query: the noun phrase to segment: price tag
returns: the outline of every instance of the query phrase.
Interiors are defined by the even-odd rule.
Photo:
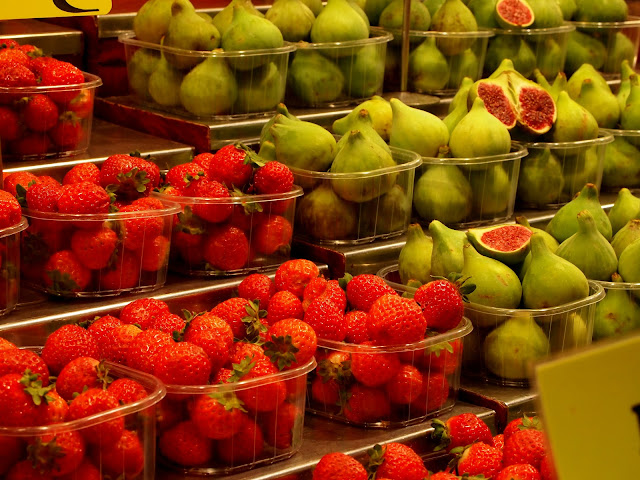
[[[12,0],[0,0],[0,20],[14,19],[37,18],[63,17],[76,16],[103,15],[109,13],[112,7],[112,0],[22,0],[18,1]]]
[[[605,478],[638,478],[640,470],[640,334],[622,339],[596,344],[588,349],[539,364],[535,369],[536,380],[539,393],[539,403],[556,464],[559,480],[593,480]]]

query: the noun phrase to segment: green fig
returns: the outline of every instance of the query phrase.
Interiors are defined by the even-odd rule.
[[[484,68],[486,72],[492,72],[498,68],[503,59],[507,58],[512,60],[515,70],[525,77],[531,77],[536,66],[536,55],[526,41],[518,36],[512,35],[498,35],[490,39],[486,55]]]
[[[609,211],[608,216],[612,229],[613,234],[617,233],[622,228],[632,219],[640,218],[640,198],[634,196],[628,188],[621,188],[612,207]]]
[[[549,337],[552,352],[563,352],[578,347],[582,347],[591,343],[591,337],[589,329],[586,322],[578,312],[572,312],[565,316],[563,315],[558,318],[554,318],[550,328]]]
[[[535,227],[531,227],[526,217],[521,216],[517,216],[515,220],[520,225],[525,226],[530,229],[532,233],[535,233],[542,237],[548,249],[554,254],[557,248],[558,248],[559,244],[555,238],[543,230]],[[527,254],[520,267],[519,277],[522,282],[522,278],[523,279],[527,269],[530,264],[531,260],[531,255],[530,250]]]
[[[284,40],[294,42],[308,40],[315,17],[313,13],[302,0],[276,0],[266,14],[266,18],[274,24],[281,31]]]
[[[413,201],[415,210],[422,219],[427,220],[437,219],[446,224],[455,224],[466,220],[472,210],[472,192],[470,184],[467,178],[456,165],[435,164],[427,166],[415,185]]]
[[[258,156],[266,161],[276,160],[276,152],[274,143],[269,140],[260,143],[260,148],[258,152]]]
[[[363,40],[369,38],[369,25],[347,0],[328,0],[326,5],[317,17],[311,29],[310,37],[312,42],[317,43],[337,42],[355,40]]]
[[[554,0],[527,0],[533,11],[534,17],[534,21],[531,27],[534,28],[554,28],[563,25],[564,20],[562,11],[559,4]]]
[[[636,75],[630,77],[630,91],[626,101],[625,108],[621,111],[620,124],[623,130],[640,130],[640,78]],[[631,142],[636,146],[636,141]]]
[[[175,0],[171,6],[172,17],[163,40],[163,46],[179,49],[198,51],[210,51],[217,48],[220,44],[220,34],[216,27],[199,16],[191,3],[187,0]],[[173,66],[180,69],[188,69],[203,61],[204,57],[179,54],[166,51],[165,56],[168,62]]]
[[[476,20],[473,14],[465,4],[460,0],[446,0],[433,16],[430,29],[434,31],[447,32],[475,32],[479,29]],[[448,56],[459,55],[474,44],[475,38],[453,38],[437,37],[436,42],[439,50]]]
[[[614,141],[607,146],[604,155],[604,163],[602,181],[602,187],[614,188],[623,186],[634,187],[640,186],[640,150],[626,140],[624,136],[614,136]]]
[[[514,186],[510,175],[500,163],[493,164],[482,170],[476,171],[471,171],[469,180],[471,185],[472,193],[472,202],[474,211],[481,219],[505,218],[509,216],[509,206],[513,206],[513,200]]]
[[[595,85],[591,79],[585,79],[582,84],[582,87],[579,94],[575,100],[592,114],[601,128],[614,128],[617,124],[620,117],[620,108],[616,97],[610,90],[608,83],[604,89]]]
[[[395,166],[397,164],[389,152],[359,130],[352,130],[347,136],[346,142],[337,152],[329,170],[333,173],[345,173],[370,172],[369,175],[356,178],[336,178],[332,179],[332,185],[337,194],[345,200],[360,203],[365,202],[385,194],[392,188],[396,181],[398,173],[394,172],[379,174],[371,173],[378,170]]]
[[[543,87],[546,91],[550,93],[554,101],[557,102],[559,93],[566,88],[567,79],[564,72],[559,72],[556,76],[554,80],[553,84],[549,84],[549,83],[539,70],[535,70],[534,74],[537,83]]]
[[[152,99],[148,90],[149,86],[149,78],[151,74],[155,69],[160,59],[160,53],[155,50],[141,48],[136,51],[127,64],[129,85],[134,94],[140,98],[146,100]]]
[[[556,103],[557,111],[557,116],[556,121],[551,131],[551,137],[554,142],[572,142],[582,140],[593,139],[597,137],[599,130],[597,121],[591,113],[571,98],[565,90],[558,94],[558,99]]]
[[[377,24],[387,30],[397,30],[401,29],[403,25],[404,5],[404,0],[392,0],[381,13]],[[429,30],[431,23],[431,16],[428,9],[423,3],[418,0],[410,0],[410,22],[409,26],[410,30],[415,30],[424,31]]]
[[[626,60],[632,63],[636,55],[636,49],[633,41],[624,33],[619,31],[609,40],[608,49],[608,54],[603,66],[603,71],[607,73],[614,74],[620,73],[622,61]]]
[[[286,80],[286,74],[280,70],[275,62],[270,62],[261,71],[257,69],[253,71],[238,75],[237,79],[238,87],[238,95],[234,109],[237,113],[258,112],[273,110],[277,104],[281,101],[284,95]]]
[[[464,246],[469,243],[464,232],[449,228],[441,222],[437,220],[432,220],[429,225],[429,230],[433,243],[431,261],[431,275],[446,277],[451,273],[461,273],[464,267],[465,261]]]
[[[564,60],[563,49],[557,40],[552,38],[547,38],[537,44],[537,61],[536,63],[537,67],[546,78],[551,79],[556,77],[563,70]]]
[[[345,85],[345,81],[343,73],[335,63],[325,57],[314,49],[299,48],[289,66],[287,85],[296,96],[307,106],[320,106],[335,100],[340,96]]]
[[[576,2],[577,8],[574,17],[574,21],[585,22],[619,22],[627,20],[628,11],[628,7],[625,0],[581,0]]]
[[[163,54],[148,79],[148,85],[149,93],[154,102],[165,107],[174,107],[181,105],[180,94],[180,87],[184,77],[184,74],[170,65]]]
[[[369,19],[370,25],[378,25],[380,16],[382,12],[391,1],[392,0],[368,0],[365,2],[364,9],[365,13]]]
[[[407,105],[397,98],[390,99],[392,111],[392,126],[389,145],[415,152],[422,156],[429,157],[436,157],[440,148],[449,144],[449,133],[446,125],[436,116],[428,112]]]
[[[612,237],[612,230],[610,221],[599,202],[598,191],[597,187],[593,184],[586,184],[577,196],[572,200],[560,208],[546,227],[546,231],[552,235],[555,239],[561,243],[578,231],[578,225],[577,214],[583,210],[588,210],[591,214],[598,230],[609,242]]]
[[[436,39],[433,37],[428,37],[416,48],[412,51],[409,57],[409,80],[414,90],[418,92],[427,92],[441,90],[447,85],[450,75],[449,65],[444,55],[436,46]]]
[[[240,6],[253,15],[261,17],[264,17],[264,14],[257,10],[250,0],[231,0],[223,9],[214,16],[212,21],[214,26],[217,28],[222,37],[232,22],[234,11],[236,5]]]
[[[464,266],[461,273],[465,277],[470,277],[472,282],[476,286],[475,290],[466,295],[470,302],[497,308],[503,308],[512,309],[517,308],[521,301],[522,289],[519,278],[511,268],[499,261],[479,254],[471,244],[467,243],[463,246],[464,260]]]
[[[638,262],[638,258],[640,258],[640,240],[636,240],[630,244],[620,253],[618,272],[625,282],[634,283],[640,283],[640,262]],[[640,297],[640,290],[635,292],[636,297]]]
[[[513,62],[510,58],[505,58],[500,61],[498,65],[491,73],[488,78],[491,79],[495,79],[501,76],[503,72],[508,71],[512,71],[517,70]]]
[[[321,240],[341,240],[348,239],[357,234],[358,224],[358,209],[356,204],[343,200],[335,193],[330,184],[324,183],[305,195],[296,208],[297,215],[295,224],[300,226],[301,230],[313,238]]]
[[[260,137],[260,142],[261,146],[265,141],[273,142],[273,137],[270,131],[271,126],[278,120],[283,117],[278,117],[278,114],[281,114],[289,119],[295,121],[299,119],[294,115],[289,112],[285,104],[279,103],[276,107],[276,111],[275,115],[264,124],[261,130]]]
[[[472,244],[480,254],[492,258],[510,266],[514,266],[523,261],[528,254],[530,249],[529,241],[532,234],[532,230],[526,226],[509,224],[495,226],[472,228],[467,231],[467,237]]]
[[[373,127],[385,141],[389,141],[392,119],[392,112],[390,102],[379,96],[373,96],[372,98],[361,103],[357,106],[346,116],[334,121],[332,128],[333,132],[339,135],[344,135],[348,132],[353,129],[353,126],[359,115],[360,110],[364,109],[368,111],[371,119]]]
[[[584,81],[588,79],[593,83],[595,87],[604,89],[609,88],[607,83],[603,76],[590,64],[582,64],[568,79],[566,90],[572,99],[577,99],[580,93]]]
[[[600,172],[602,166],[601,161],[601,157],[598,153],[598,149],[595,147],[585,147],[571,150],[577,154],[564,156],[563,169],[564,184],[562,193],[560,197],[560,202],[565,202],[571,200],[582,188],[587,183],[599,184]]]
[[[453,110],[443,119],[443,123],[446,125],[450,135],[459,122],[467,115],[468,111],[466,103],[458,102],[457,107]]]
[[[621,113],[626,106],[626,102],[630,93],[631,87],[631,81],[630,77],[635,74],[629,65],[629,62],[625,60],[622,64],[621,69],[622,69],[621,80],[616,96],[619,106]]]
[[[556,0],[562,12],[563,19],[567,21],[571,20],[577,10],[576,0]]]
[[[589,279],[607,281],[617,269],[618,261],[616,253],[608,240],[604,238],[597,228],[592,215],[588,210],[583,210],[577,214],[578,231],[560,244],[555,254],[576,265]]]
[[[422,0],[424,1],[422,3],[426,6],[429,11],[431,17],[433,18],[433,17],[437,11],[444,2],[444,0]]]
[[[322,0],[302,0],[309,9],[313,12],[315,18],[316,17],[317,17],[322,10],[323,9],[323,5]]]
[[[531,372],[532,364],[548,355],[550,350],[549,338],[528,312],[518,312],[488,334],[483,345],[485,367],[490,373],[500,378],[510,380],[526,380]]]
[[[611,279],[614,285],[606,289],[606,295],[601,301],[596,304],[593,332],[593,339],[598,340],[624,334],[640,327],[640,307],[630,294],[621,284],[623,280],[621,276],[614,272]]]
[[[447,88],[453,88],[458,89],[465,78],[479,79],[481,75],[481,66],[477,54],[470,48],[458,55],[450,57],[449,61],[450,69],[450,73],[449,80],[447,84]]]
[[[627,246],[640,238],[640,219],[632,219],[627,222],[614,236],[611,242],[611,244],[618,258]],[[638,212],[638,213],[640,217],[640,212]]]
[[[470,0],[467,5],[467,6],[473,14],[475,16],[478,27],[485,28],[499,28],[499,26],[496,19],[495,12],[497,0]]]
[[[532,149],[527,157],[522,160],[518,179],[517,196],[522,203],[528,206],[541,207],[553,204],[558,200],[563,189],[564,183],[563,169],[556,157],[550,150],[551,149]]]
[[[398,266],[401,283],[406,284],[411,280],[416,280],[424,284],[431,282],[431,258],[433,247],[433,240],[425,234],[420,224],[412,224],[408,226],[407,235],[407,239],[399,254]]]
[[[133,20],[133,29],[138,40],[156,44],[160,44],[162,38],[166,33],[172,17],[171,8],[174,0],[148,0],[141,6]]]
[[[238,88],[235,77],[224,58],[208,57],[205,61],[195,67],[185,76],[180,88],[180,99],[185,109],[194,115],[203,117],[230,112],[238,96]]]
[[[378,198],[374,198],[369,202],[363,203],[360,212],[362,229],[365,235],[384,235],[400,233],[406,230],[408,224],[411,218],[412,210],[412,195],[406,191],[400,184],[395,183],[390,191]]]
[[[469,92],[471,88],[474,83],[473,79],[469,77],[465,77],[462,81],[456,93],[452,99],[449,105],[448,109],[448,113],[453,112],[460,104],[464,105],[465,111],[468,111],[467,102]]]
[[[548,308],[562,305],[588,297],[589,292],[589,285],[587,279],[581,270],[570,262],[558,256],[550,251],[542,237],[535,233],[531,236],[531,261],[523,278],[522,287],[523,304],[525,308],[533,309]]]
[[[301,169],[320,172],[327,171],[334,159],[336,150],[336,141],[332,134],[322,127],[310,122],[298,120],[292,120],[283,115],[279,114],[270,129],[276,149],[277,160],[291,167]]]
[[[337,143],[337,148],[336,152],[340,151],[343,146],[349,141],[350,133],[354,130],[358,130],[367,138],[375,143],[384,150],[391,156],[391,149],[374,128],[372,119],[369,113],[366,109],[360,109],[357,116],[352,119],[350,130],[343,135],[341,139]],[[354,163],[358,160],[354,159]]]
[[[601,41],[586,33],[575,30],[568,34],[566,57],[564,70],[569,75],[575,72],[585,63],[592,65],[596,69],[600,69],[604,64],[607,53],[606,47]]]
[[[353,98],[365,98],[381,92],[384,79],[385,61],[384,52],[380,49],[378,45],[368,45],[358,49],[352,56],[346,56],[338,59],[338,65],[344,75],[346,87],[345,94]]]

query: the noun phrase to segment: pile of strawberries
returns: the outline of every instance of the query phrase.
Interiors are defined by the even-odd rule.
[[[69,479],[135,478],[143,472],[145,465],[145,456],[154,454],[144,442],[153,412],[147,409],[145,399],[157,387],[153,380],[139,375],[129,376],[117,366],[110,368],[98,359],[98,343],[88,331],[78,326],[68,325],[50,336],[40,356],[30,350],[20,349],[7,340],[0,339],[0,408],[3,413],[0,423],[0,477],[10,480],[61,478]],[[82,422],[84,418],[108,411],[112,413],[101,422]],[[66,422],[74,422],[72,427],[56,426]],[[11,433],[21,429],[20,436]],[[29,427],[48,426],[31,430]],[[127,415],[123,411],[123,406],[127,406]]]
[[[0,140],[3,154],[20,159],[28,157],[77,153],[87,148],[94,100],[94,88],[83,88],[86,76],[72,64],[43,55],[41,50],[32,45],[20,45],[13,40],[3,38],[0,42]],[[77,88],[54,88],[72,84]],[[20,87],[32,87],[26,89]]]
[[[107,158],[100,168],[91,163],[78,164],[67,172],[61,183],[50,176],[36,176],[28,171],[12,173],[4,179],[4,189],[16,198],[28,210],[24,210],[30,226],[22,235],[22,274],[26,281],[35,287],[57,295],[74,295],[116,293],[134,288],[149,289],[159,287],[164,283],[168,261],[172,212],[160,200],[147,196],[160,182],[159,168],[151,161],[134,156],[118,154]]]
[[[20,251],[19,234],[12,228],[19,224],[22,220],[22,209],[16,198],[7,192],[0,190],[0,314],[6,313],[12,310],[16,305],[18,298],[19,275],[17,266],[20,260]]]
[[[241,144],[230,144],[215,152],[196,155],[191,162],[172,167],[167,173],[164,186],[160,188],[162,198],[174,198],[184,207],[174,223],[171,268],[188,274],[211,275],[242,272],[249,268],[274,266],[288,259],[293,231],[292,223],[296,196],[293,183],[293,174],[287,166],[277,161],[264,162],[249,148]]]

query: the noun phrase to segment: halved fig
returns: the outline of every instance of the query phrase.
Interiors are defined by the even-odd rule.
[[[498,77],[490,79],[483,79],[476,82],[471,88],[468,97],[471,106],[476,97],[480,97],[483,101],[487,111],[500,120],[508,129],[512,129],[517,123],[518,114],[516,104],[508,82],[508,78],[504,75],[499,75]]]
[[[535,19],[533,10],[526,0],[498,0],[496,4],[495,16],[498,23],[502,28],[507,29],[525,28],[532,25]]]
[[[491,258],[498,260],[508,265],[514,265],[524,260],[529,250],[529,244],[532,233],[530,229],[524,226],[516,224],[502,225],[479,228],[473,228],[468,230],[467,237],[479,253]]]
[[[555,102],[551,94],[541,86],[536,83],[525,78],[517,72],[508,72],[509,82],[514,93],[517,105],[518,116],[517,121],[525,130],[537,135],[543,134],[549,131],[553,125],[557,117],[557,110]]]

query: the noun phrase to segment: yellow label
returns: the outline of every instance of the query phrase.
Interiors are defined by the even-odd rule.
[[[101,15],[108,14],[112,7],[112,0],[6,0],[0,0],[0,19],[6,20],[11,19],[40,18]]]
[[[559,480],[631,479],[640,477],[640,335],[634,335],[623,339],[596,344],[588,349],[536,365],[536,379],[539,396],[538,400],[557,467]]]

